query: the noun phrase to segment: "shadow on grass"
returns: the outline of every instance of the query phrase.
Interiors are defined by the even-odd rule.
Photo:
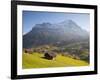
[[[47,60],[54,60],[46,57],[45,57],[40,57]]]

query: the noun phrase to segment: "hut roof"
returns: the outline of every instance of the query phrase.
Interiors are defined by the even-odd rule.
[[[56,57],[57,54],[53,52],[49,52],[45,53],[53,57]]]
[[[28,51],[34,51],[31,49],[24,49]]]

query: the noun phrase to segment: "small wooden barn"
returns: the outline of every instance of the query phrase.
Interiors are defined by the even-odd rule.
[[[56,53],[52,52],[46,52],[44,55],[45,58],[49,60],[53,60],[57,55]]]
[[[31,49],[25,49],[25,53],[27,53],[32,54],[33,52],[33,50]]]

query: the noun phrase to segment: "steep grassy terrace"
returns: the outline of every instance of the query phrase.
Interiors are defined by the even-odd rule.
[[[57,55],[57,57],[53,60],[48,60],[43,58],[43,54],[35,53],[31,54],[23,53],[22,58],[23,59],[22,62],[22,66],[24,69],[31,68],[41,68],[54,67],[61,67],[74,66],[88,66],[89,64],[84,61],[78,60],[63,56],[59,55]]]

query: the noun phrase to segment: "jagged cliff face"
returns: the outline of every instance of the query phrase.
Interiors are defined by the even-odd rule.
[[[59,46],[61,46],[76,42],[83,41],[88,41],[89,39],[89,34],[88,32],[84,30],[75,23],[75,22],[71,20],[68,20],[61,22],[57,24],[45,23],[40,24],[36,24],[31,31],[24,35],[23,36],[23,47],[26,48],[31,48],[37,46],[51,44]]]

